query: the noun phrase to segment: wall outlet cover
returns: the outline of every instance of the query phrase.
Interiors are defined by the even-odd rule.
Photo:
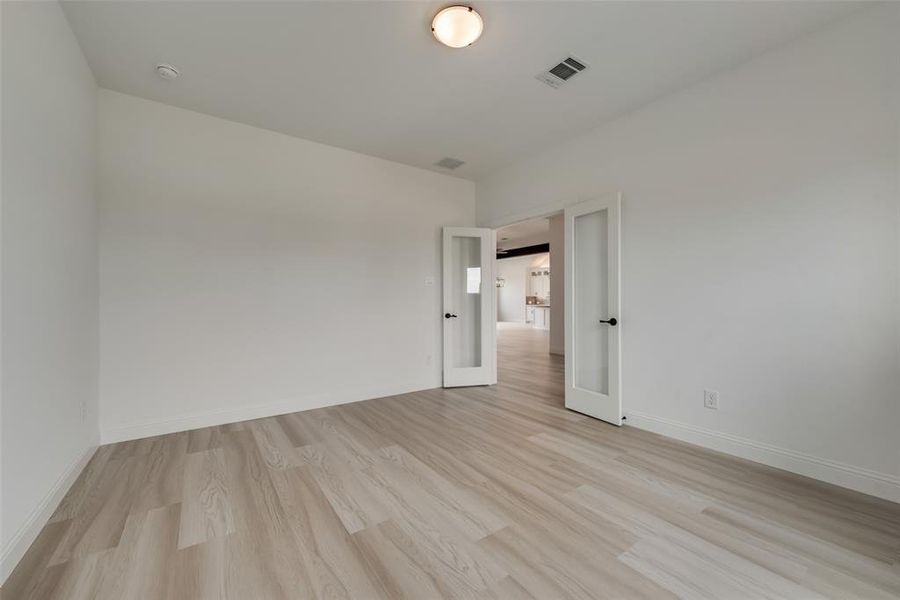
[[[714,410],[719,408],[719,392],[710,390],[704,390],[704,406],[709,409],[714,409]]]

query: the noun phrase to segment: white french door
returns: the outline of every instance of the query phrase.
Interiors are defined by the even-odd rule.
[[[495,312],[493,267],[496,256],[495,234],[491,229],[462,227],[444,227],[443,232],[443,310],[441,317],[443,324],[443,387],[488,385],[496,383]]]
[[[566,347],[565,376],[566,380],[565,403],[567,408],[595,417],[616,425],[622,425],[621,368],[621,346],[620,213],[621,197],[617,194],[604,198],[583,202],[565,209],[565,329]]]

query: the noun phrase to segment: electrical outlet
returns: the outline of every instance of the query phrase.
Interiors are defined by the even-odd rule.
[[[704,390],[704,406],[709,409],[713,409],[715,410],[719,408],[719,391]]]

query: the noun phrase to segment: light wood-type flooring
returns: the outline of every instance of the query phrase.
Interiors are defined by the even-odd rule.
[[[562,408],[563,361],[546,353],[546,332],[506,325],[500,332],[499,386],[421,392],[105,446],[100,448],[3,589],[3,600],[68,598],[93,600],[369,598],[715,598],[900,598],[900,505],[870,497],[626,427],[617,428]]]

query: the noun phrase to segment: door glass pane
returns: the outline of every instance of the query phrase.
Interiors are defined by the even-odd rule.
[[[467,294],[480,294],[481,284],[481,267],[469,267],[467,270]]]
[[[482,367],[481,344],[481,301],[482,283],[481,260],[481,239],[477,237],[464,237],[454,236],[451,243],[453,267],[452,298],[453,305],[447,308],[451,313],[456,314],[457,318],[450,319],[449,330],[453,345],[453,367]]]
[[[574,385],[579,388],[604,394],[609,394],[609,325],[599,323],[599,319],[609,319],[608,308],[608,210],[599,211],[574,217],[574,277],[573,284],[575,293],[573,331],[575,348]]]

